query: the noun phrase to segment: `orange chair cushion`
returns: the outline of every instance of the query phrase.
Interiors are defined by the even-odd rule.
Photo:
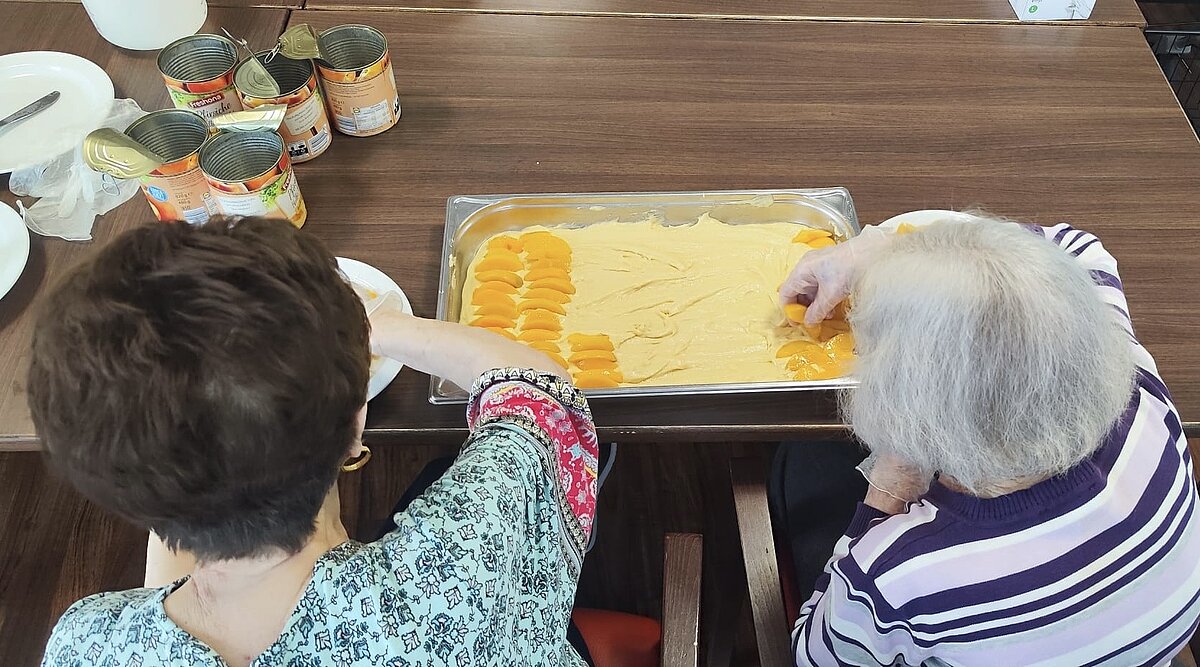
[[[658,621],[645,617],[612,611],[576,608],[573,612],[572,617],[586,644],[596,667],[658,667],[660,663],[661,626]]]

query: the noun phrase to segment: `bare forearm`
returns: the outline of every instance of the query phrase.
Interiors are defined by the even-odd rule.
[[[459,324],[421,318],[395,313],[388,313],[373,320],[373,335],[378,353],[399,361],[419,371],[447,379],[466,390],[482,374],[495,368],[510,367],[530,368],[564,377],[565,371],[544,354],[488,331]]]

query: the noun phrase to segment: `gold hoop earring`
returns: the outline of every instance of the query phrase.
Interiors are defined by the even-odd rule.
[[[362,453],[356,458],[347,460],[340,468],[342,472],[353,472],[361,469],[368,463],[372,456],[372,453],[369,447],[362,445]]]

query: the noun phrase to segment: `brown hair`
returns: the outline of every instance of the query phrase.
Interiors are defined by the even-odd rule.
[[[295,553],[313,532],[316,514],[356,436],[356,415],[365,401],[369,361],[369,328],[361,302],[341,276],[334,259],[318,240],[280,220],[216,218],[205,224],[159,223],[122,234],[67,276],[45,299],[35,327],[29,382],[29,406],[51,463],[92,501],[161,536],[169,547],[186,549],[204,561],[244,557],[275,547]]]

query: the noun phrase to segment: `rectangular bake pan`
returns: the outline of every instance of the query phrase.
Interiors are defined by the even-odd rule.
[[[828,230],[841,242],[861,231],[850,193],[844,188],[819,189],[718,191],[707,192],[460,195],[448,198],[438,299],[437,318],[446,321],[459,321],[465,270],[483,242],[499,232],[516,231],[538,225],[579,227],[606,222],[638,223],[651,216],[666,225],[686,225],[694,222],[705,212],[728,224],[790,222]],[[797,391],[838,388],[854,384],[848,377],[835,380],[732,383],[631,387],[585,390],[589,397],[650,396]],[[429,399],[434,404],[465,402],[467,393],[450,382],[434,376],[431,381]]]

